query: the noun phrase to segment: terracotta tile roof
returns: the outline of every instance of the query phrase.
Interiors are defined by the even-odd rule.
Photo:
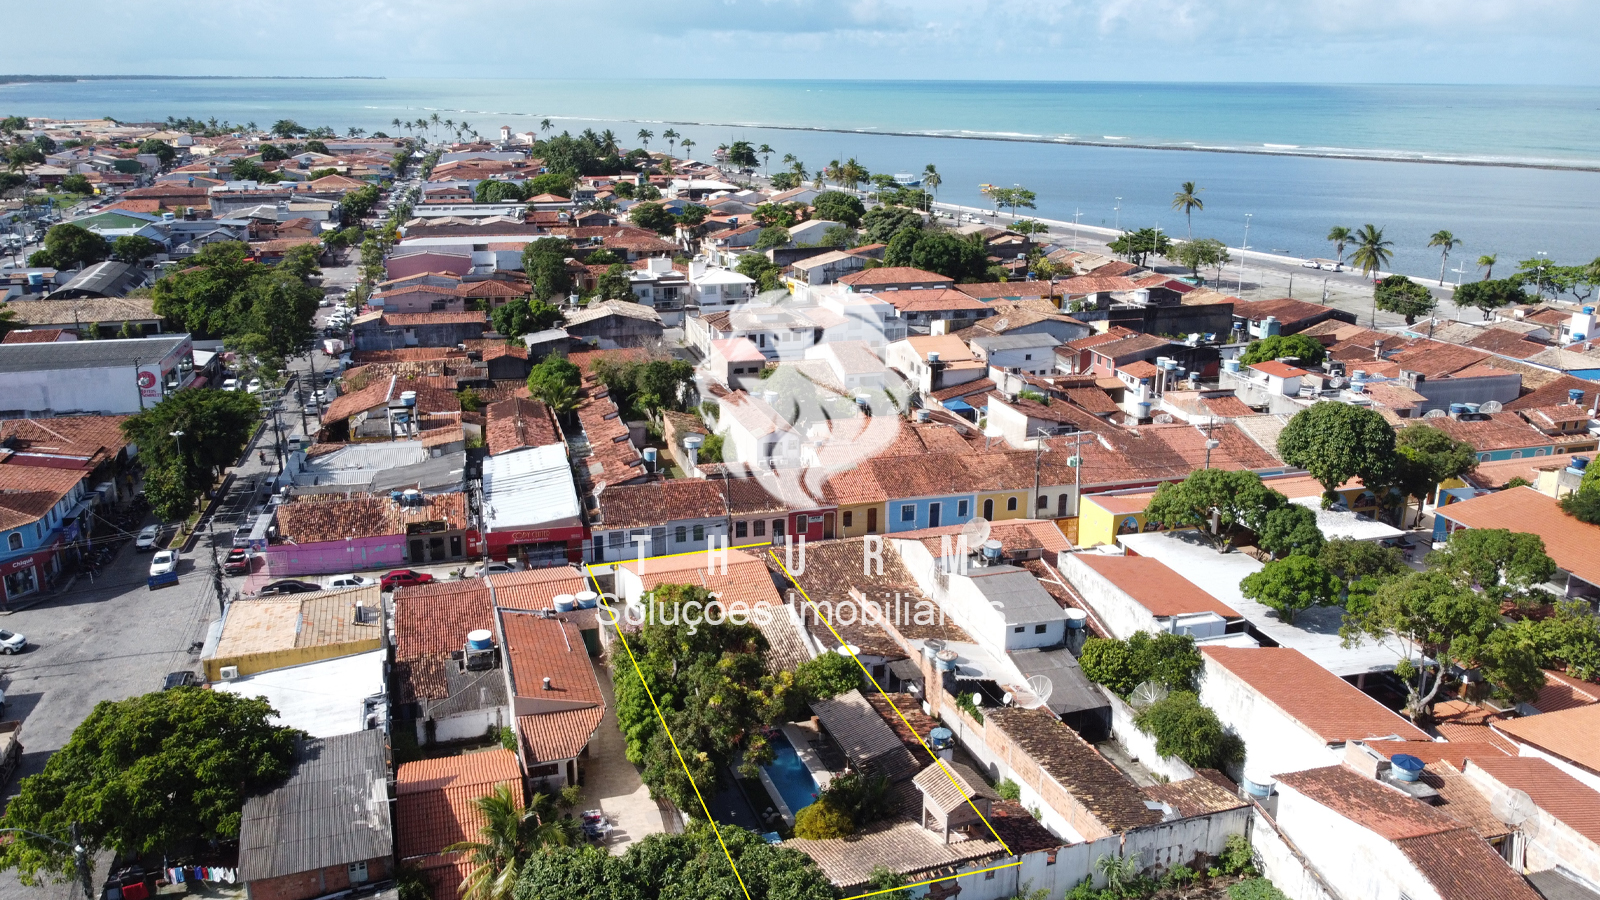
[[[421,378],[378,377],[351,393],[346,393],[334,398],[324,410],[323,422],[336,422],[376,408],[398,399],[408,390],[416,393],[416,409],[419,413],[460,412],[460,401],[454,390]]]
[[[1460,823],[1395,789],[1387,787],[1343,765],[1279,774],[1277,778],[1280,785],[1285,785],[1390,841],[1394,841],[1461,829]]]
[[[877,295],[903,313],[967,310],[988,310],[987,305],[961,291],[952,289],[926,289],[910,291],[887,291]]]
[[[707,572],[707,557],[700,553],[647,560],[641,581],[646,591],[651,591],[664,584],[695,584],[717,594],[725,606],[732,608],[749,608],[760,604],[777,605],[783,602],[773,582],[764,553],[735,550],[730,550],[725,575],[719,561],[714,572]],[[622,568],[637,574],[640,565],[635,561],[620,564]],[[808,545],[808,566],[810,561],[811,545]]]
[[[40,343],[51,343],[59,341],[62,335],[66,333],[63,329],[23,329],[8,332],[0,342],[7,344]]]
[[[1125,276],[1140,271],[1140,267],[1126,261],[1114,260],[1089,270],[1091,274],[1102,277],[1113,276]]]
[[[467,347],[469,351],[477,352],[484,362],[509,356],[525,360],[529,358],[529,352],[525,345],[502,340],[471,340],[463,342]]]
[[[1540,691],[1536,700],[1531,704],[1542,713],[1549,713],[1594,704],[1600,701],[1600,684],[1579,680],[1560,672],[1545,670],[1545,685]]]
[[[1049,279],[1029,281],[993,282],[955,285],[955,290],[974,298],[982,300],[991,300],[997,298],[1024,297],[1046,297],[1060,295],[1060,291],[1054,289]]]
[[[1519,751],[1516,744],[1494,731],[1490,725],[1507,717],[1456,699],[1435,704],[1433,711],[1435,722],[1434,729],[1449,742],[1456,743],[1485,743],[1493,745],[1508,755],[1516,755]]]
[[[1059,552],[1071,551],[1071,545],[1052,520],[1012,519],[990,523],[989,539],[1001,541],[1003,549],[1008,555],[1037,550],[1046,551],[1046,556],[1052,557]],[[964,523],[955,525],[893,533],[892,537],[897,540],[920,540],[935,556],[942,552],[943,537],[959,535],[965,527]]]
[[[1246,801],[1240,799],[1236,792],[1230,791],[1209,777],[1199,775],[1185,780],[1155,785],[1142,789],[1151,800],[1168,804],[1180,817],[1191,817],[1216,813],[1247,806]]]
[[[1221,666],[1327,744],[1395,735],[1408,740],[1428,740],[1426,734],[1343,679],[1331,673],[1298,651],[1287,648],[1240,648],[1202,647],[1201,651],[1208,662]]]
[[[1464,441],[1480,452],[1532,448],[1572,441],[1593,440],[1584,435],[1576,435],[1565,438],[1545,434],[1513,412],[1494,413],[1484,420],[1475,421],[1445,417],[1415,420],[1415,423],[1425,423],[1444,432],[1457,440]]]
[[[925,793],[926,803],[946,814],[967,805],[969,799],[984,799],[995,801],[1000,799],[982,778],[968,766],[963,763],[951,761],[940,764],[931,763],[914,777],[913,782]]]
[[[1133,782],[1047,709],[1027,709],[1008,707],[986,712],[986,722],[1000,729],[1109,831],[1119,833],[1161,821],[1161,814],[1145,805],[1145,796]]]
[[[1327,306],[1286,298],[1251,301],[1239,300],[1234,301],[1234,315],[1256,323],[1268,316],[1273,316],[1283,325],[1291,327],[1296,324],[1337,310]]]
[[[1430,379],[1435,379],[1461,371],[1490,358],[1489,354],[1473,348],[1422,339],[1413,342],[1405,348],[1387,357],[1387,361],[1397,364],[1404,370],[1416,371]]]
[[[514,398],[490,404],[485,410],[486,416],[485,438],[489,455],[496,455],[521,448],[545,446],[562,443],[563,437],[554,416],[546,405],[538,400]]]
[[[1271,376],[1287,379],[1307,375],[1308,371],[1276,361],[1268,361],[1250,365],[1250,368],[1260,371]]]
[[[408,525],[427,522],[444,522],[449,530],[465,530],[467,523],[465,494],[426,494],[423,507],[404,507],[386,497],[359,495],[348,498],[338,495],[308,495],[278,507],[277,521],[280,537],[289,543],[306,544],[365,537],[406,534]]]
[[[1418,403],[1425,402],[1427,398],[1423,395],[1400,382],[1377,382],[1365,384],[1364,391],[1375,402],[1393,409],[1405,409],[1415,407]]]
[[[437,853],[458,842],[476,840],[485,820],[472,801],[492,793],[498,784],[510,784],[518,808],[522,808],[521,771],[515,754],[502,748],[488,751],[401,764],[396,770],[395,830],[399,857],[406,859]]]
[[[1159,371],[1153,364],[1145,360],[1138,360],[1118,367],[1118,371],[1139,379],[1155,378]]]
[[[1503,720],[1493,723],[1492,728],[1519,743],[1534,747],[1550,755],[1564,759],[1592,773],[1600,774],[1600,719],[1600,705],[1591,704],[1539,715]]]
[[[1241,400],[1236,396],[1229,396],[1225,397],[1212,397],[1202,398],[1202,402],[1213,416],[1230,417],[1251,416],[1256,415],[1256,411]]]
[[[863,575],[861,562],[863,537],[808,543],[806,570],[796,579],[817,608],[812,607],[791,586],[784,589],[789,602],[797,605],[808,633],[823,647],[834,648],[840,645],[833,632],[865,653],[892,659],[906,658],[908,652],[877,623],[833,621],[832,631],[818,616],[817,611],[831,609],[821,604],[866,600],[881,604],[891,602],[897,593],[904,604],[914,604],[922,595],[913,578],[896,554],[885,554],[881,573],[875,566],[872,575]],[[941,639],[949,641],[971,642],[972,638],[948,618],[921,625],[908,615],[895,620],[895,629],[908,639]]]
[[[16,419],[0,420],[0,440],[9,441],[10,456],[0,454],[0,458],[13,465],[39,465],[54,468],[67,468],[69,463],[78,462],[78,468],[90,469],[116,457],[129,443],[120,428],[130,416],[64,416],[45,419]]]
[[[545,617],[530,611],[502,609],[498,611],[505,643],[504,651],[517,697],[568,705],[577,708],[603,704],[603,698],[581,636],[573,623]],[[544,678],[550,678],[551,686],[547,691],[543,685]]]
[[[1095,354],[1113,360],[1125,358],[1157,349],[1168,345],[1172,342],[1165,337],[1140,333],[1128,335],[1116,341],[1102,343],[1091,348]]]
[[[1546,552],[1559,567],[1592,584],[1600,585],[1600,526],[1584,523],[1565,514],[1557,501],[1530,487],[1520,487],[1487,494],[1441,507],[1439,514],[1456,523],[1473,528],[1502,528],[1513,522],[1517,530],[1538,535],[1544,541]]]
[[[1204,612],[1213,612],[1227,619],[1243,618],[1240,614],[1157,560],[1146,557],[1116,556],[1091,552],[1077,554],[1074,558],[1099,574],[1147,609],[1153,616],[1165,617]]]
[[[1485,755],[1472,758],[1468,766],[1478,768],[1509,788],[1525,791],[1538,807],[1595,843],[1600,845],[1600,793],[1547,760],[1531,757]]]
[[[1491,327],[1483,330],[1480,334],[1465,342],[1466,346],[1520,359],[1525,359],[1546,349],[1546,345],[1525,339],[1524,335],[1510,330]]]
[[[451,359],[466,359],[466,352],[454,347],[408,347],[385,350],[353,351],[350,355],[353,364],[425,361]]]
[[[465,312],[384,313],[382,317],[386,325],[404,327],[422,325],[465,324],[487,324],[487,315],[480,311]]]
[[[596,527],[609,529],[652,527],[690,519],[712,519],[726,516],[726,507],[721,490],[716,484],[700,479],[671,479],[642,484],[609,487],[599,496],[601,517]]]
[[[1542,895],[1536,891],[1478,836],[1466,828],[1398,840],[1394,843],[1433,886],[1441,900],[1543,900]]]
[[[554,609],[554,597],[573,594],[589,589],[589,584],[577,569],[569,565],[488,575],[493,601],[498,607],[518,609]]]
[[[935,273],[910,267],[878,267],[848,274],[839,278],[838,282],[852,286],[872,286],[907,283],[936,285],[934,284],[954,285],[954,279]]]
[[[1506,410],[1515,411],[1553,406],[1568,403],[1570,390],[1578,390],[1582,392],[1581,405],[1592,410],[1600,393],[1600,384],[1561,373],[1558,377],[1505,405]]]
[[[603,719],[604,706],[592,707],[522,716],[517,718],[517,726],[526,762],[532,764],[575,758],[581,754]]]
[[[1093,334],[1064,344],[1057,349],[1058,354],[1073,351],[1081,351],[1118,341],[1139,334],[1121,326],[1113,326],[1104,333]]]
[[[1087,294],[1107,292],[1124,292],[1136,290],[1136,286],[1130,278],[1122,275],[1103,275],[1097,274],[1072,277],[1059,282],[1058,285],[1061,295]]]

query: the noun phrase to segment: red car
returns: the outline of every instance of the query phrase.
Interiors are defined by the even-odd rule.
[[[381,590],[389,591],[402,586],[412,586],[432,583],[436,579],[430,574],[417,572],[413,570],[394,570],[384,575],[381,580]]]
[[[222,566],[226,575],[242,575],[249,574],[252,566],[252,559],[247,551],[240,549],[231,550]]]

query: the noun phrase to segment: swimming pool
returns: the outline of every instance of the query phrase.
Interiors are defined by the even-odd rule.
[[[773,735],[771,741],[775,756],[773,762],[764,766],[764,770],[784,801],[792,815],[815,802],[818,789],[816,782],[788,739],[780,732]]]

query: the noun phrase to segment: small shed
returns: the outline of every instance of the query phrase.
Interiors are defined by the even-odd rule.
[[[974,770],[962,763],[939,760],[916,775],[913,782],[923,795],[922,825],[929,830],[942,835],[945,842],[949,844],[952,832],[960,832],[972,827],[982,827],[992,802],[1001,799]]]

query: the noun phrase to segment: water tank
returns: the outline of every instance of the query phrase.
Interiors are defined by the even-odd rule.
[[[1590,461],[1589,457],[1575,456],[1570,458],[1570,467],[1579,471],[1585,471]]]
[[[1279,335],[1281,328],[1279,321],[1273,316],[1267,316],[1260,322],[1260,337],[1264,338]]]
[[[1585,314],[1594,314],[1596,311],[1596,307],[1591,305],[1587,305],[1582,307],[1582,312]]]
[[[402,501],[403,492],[399,490],[390,491],[390,500],[398,504]]]
[[[1244,770],[1242,785],[1249,795],[1263,801],[1275,791],[1276,779],[1266,771],[1247,765]]]
[[[953,671],[956,667],[956,662],[959,656],[954,650],[944,649],[935,654],[935,658],[937,667],[940,671]]]
[[[405,506],[418,507],[424,506],[424,501],[423,496],[419,490],[415,489],[407,489],[402,493],[401,504]]]
[[[1466,412],[1467,412],[1467,403],[1450,403],[1449,411],[1452,416],[1458,416]]]
[[[1145,402],[1135,404],[1135,416],[1139,419],[1145,419],[1150,417],[1151,404]]]
[[[573,611],[577,606],[576,596],[569,594],[555,596],[553,602],[556,611],[561,613]]]
[[[1067,608],[1065,612],[1066,627],[1070,630],[1081,630],[1086,628],[1087,620],[1087,615],[1085,611],[1079,609]]]
[[[996,539],[989,539],[984,542],[981,548],[982,554],[985,560],[992,564],[997,564],[1003,559],[1003,545],[1001,541]]]
[[[954,737],[953,732],[949,729],[941,726],[933,728],[929,733],[929,744],[932,750],[937,750],[945,749],[953,746]]]
[[[486,629],[478,629],[468,632],[466,646],[467,650],[487,650],[493,647],[493,633]]]
[[[1467,413],[1478,413],[1480,408],[1480,404],[1474,403],[1466,403],[1465,405]]]
[[[579,609],[591,609],[596,608],[598,604],[599,596],[596,592],[588,590],[581,591],[573,596]]]
[[[1156,367],[1160,369],[1166,369],[1171,367],[1173,360],[1169,357],[1162,356],[1157,358],[1155,362]]]
[[[1237,373],[1240,369],[1240,363],[1238,359],[1231,359],[1224,361],[1224,370],[1231,373]]]
[[[416,391],[405,391],[401,393],[400,398],[402,405],[413,408],[416,404]]]
[[[1580,389],[1569,389],[1567,393],[1569,403],[1576,405],[1580,405],[1583,401],[1584,390]]]
[[[698,433],[691,433],[684,436],[683,443],[685,448],[692,451],[698,451],[703,445],[705,437]]]
[[[930,351],[927,355],[927,362],[931,364],[936,363],[940,360],[940,353],[937,351]]]
[[[1425,768],[1425,763],[1419,758],[1409,754],[1396,754],[1391,758],[1392,770],[1396,779],[1403,782],[1414,782],[1418,780]]]
[[[642,455],[648,467],[653,471],[658,459],[658,453],[657,448],[651,447],[647,447],[642,450]]]

